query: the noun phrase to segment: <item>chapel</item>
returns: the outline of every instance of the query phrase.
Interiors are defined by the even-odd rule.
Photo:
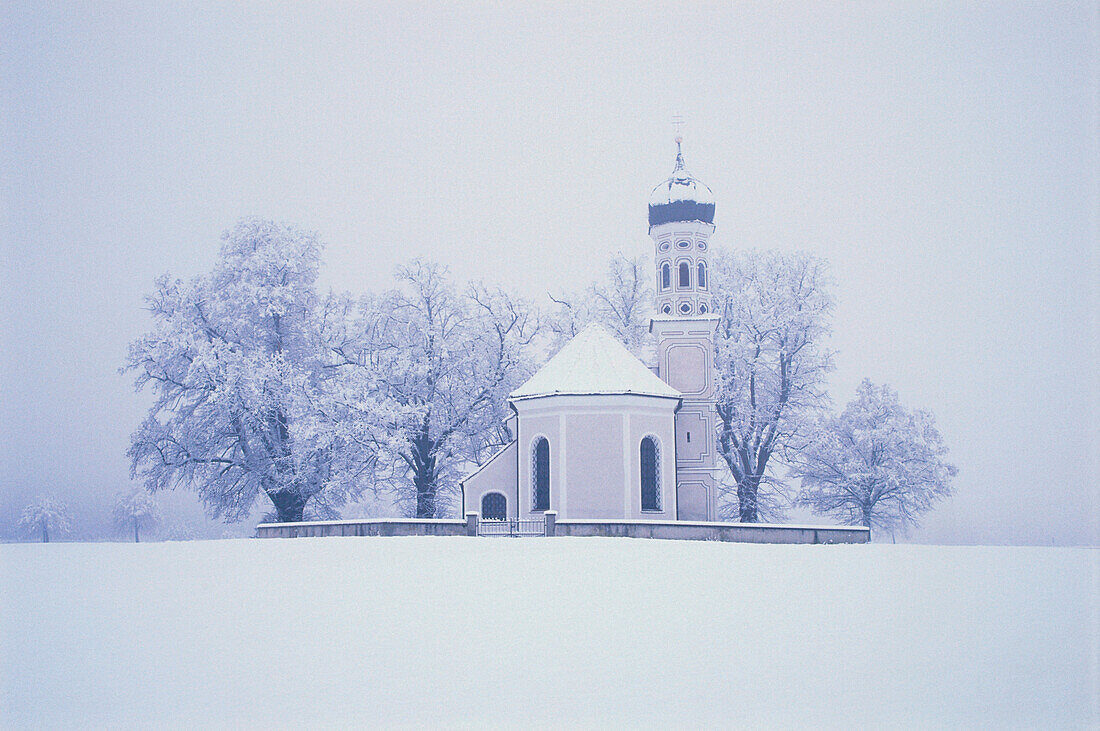
[[[653,189],[648,206],[648,225],[655,252],[656,307],[649,327],[656,339],[656,365],[645,365],[601,325],[593,324],[581,331],[525,383],[510,394],[508,428],[513,440],[461,482],[463,514],[475,512],[484,520],[536,517],[554,510],[560,519],[716,521],[715,380],[712,335],[718,323],[709,291],[709,239],[714,230],[715,201],[710,189],[686,170],[679,136],[673,174]]]

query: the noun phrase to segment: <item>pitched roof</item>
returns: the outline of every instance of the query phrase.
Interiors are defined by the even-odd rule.
[[[679,398],[682,394],[661,380],[607,330],[594,322],[580,332],[524,384],[510,394],[510,399],[517,400],[552,395],[631,394],[672,398]]]

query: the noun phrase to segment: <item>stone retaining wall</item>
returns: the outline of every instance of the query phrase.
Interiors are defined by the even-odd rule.
[[[870,529],[859,527],[671,521],[559,520],[553,510],[545,513],[545,536],[562,536],[617,537],[720,541],[771,544],[816,544],[867,543],[870,539]],[[260,524],[257,528],[257,538],[277,537],[372,536],[477,536],[477,513],[468,513],[465,520],[445,519],[383,519]]]
[[[589,536],[700,540],[771,544],[816,544],[867,543],[870,539],[870,530],[862,527],[832,526],[814,526],[670,521],[560,520],[553,523],[553,536]]]
[[[268,523],[258,525],[256,535],[261,538],[280,537],[284,538],[303,537],[348,536],[449,536],[468,535],[468,521],[444,519],[373,519],[369,520],[327,521],[312,521],[289,523]]]

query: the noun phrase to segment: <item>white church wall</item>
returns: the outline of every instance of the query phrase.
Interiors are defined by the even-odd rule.
[[[676,514],[675,429],[674,416],[677,400],[617,394],[609,395],[554,396],[515,402],[520,414],[518,432],[520,437],[519,476],[521,514],[527,517],[540,515],[541,511],[532,511],[533,444],[538,437],[546,437],[550,447],[550,508],[558,512],[560,518],[674,519]],[[661,511],[641,511],[640,444],[645,435],[657,438],[660,452]]]
[[[566,440],[570,457],[563,487],[568,491],[569,514],[597,518],[619,517],[624,514],[624,484],[628,477],[623,451],[624,437],[624,416],[612,413],[576,413],[566,415]]]
[[[656,414],[641,412],[628,415],[630,425],[628,451],[630,458],[630,472],[632,484],[630,505],[627,514],[630,518],[653,520],[676,519],[676,451],[674,435],[674,424],[670,424],[667,414]],[[641,441],[648,436],[653,436],[657,441],[660,473],[659,486],[661,511],[642,511],[641,500]]]
[[[561,419],[559,414],[536,410],[525,414],[522,406],[518,423],[518,465],[519,505],[520,514],[525,517],[541,515],[543,511],[532,511],[533,467],[533,450],[536,439],[546,438],[549,444],[550,458],[550,509],[561,513],[562,507],[560,499],[561,476],[566,463],[561,438]]]
[[[481,514],[482,497],[491,492],[499,492],[505,496],[508,517],[517,517],[517,496],[516,492],[517,476],[517,442],[512,442],[498,453],[478,471],[466,479],[463,484],[464,514],[471,511]]]

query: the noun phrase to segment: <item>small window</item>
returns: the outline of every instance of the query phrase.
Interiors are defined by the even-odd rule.
[[[690,303],[684,302],[680,304],[679,309],[681,313],[686,315],[691,313],[691,307]]]
[[[678,284],[679,288],[690,288],[690,265],[686,262],[680,262],[678,271],[679,273]]]
[[[667,314],[671,314],[672,310],[672,308],[670,304],[665,304],[662,309],[663,313],[667,315]]]
[[[496,492],[492,492],[484,495],[481,502],[481,518],[487,520],[502,520],[506,519],[507,505],[506,497],[503,494]]]
[[[682,249],[687,249],[691,248],[691,242],[687,240],[681,240],[676,243],[677,248]]]
[[[707,249],[707,245],[706,241],[702,240],[698,241],[697,246],[700,251],[704,251]]]
[[[660,457],[658,444],[655,438],[647,436],[641,440],[640,454],[641,510],[646,511],[661,511],[660,470]]]
[[[660,252],[667,252],[670,247],[669,241],[661,241],[658,248]]]
[[[705,314],[708,312],[708,308],[706,304],[700,304],[699,309],[700,314]]]
[[[550,463],[549,444],[547,439],[539,436],[534,443],[532,457],[532,510],[539,511],[549,510],[550,476]]]
[[[670,266],[667,262],[662,264],[661,275],[661,289],[666,290],[670,288],[671,284]]]
[[[697,269],[697,285],[699,289],[707,289],[707,274],[705,262],[699,262]]]

